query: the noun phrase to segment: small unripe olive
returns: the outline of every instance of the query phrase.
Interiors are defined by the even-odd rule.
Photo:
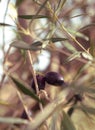
[[[46,73],[45,77],[45,81],[49,84],[57,86],[60,86],[64,84],[64,80],[62,75],[56,72],[49,72],[47,73]]]
[[[37,82],[39,90],[40,90],[45,88],[45,80],[44,76],[40,75],[36,75]],[[35,83],[33,78],[31,86],[34,91],[35,92],[36,92],[36,88]]]

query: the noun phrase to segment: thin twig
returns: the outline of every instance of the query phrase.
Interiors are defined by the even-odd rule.
[[[31,65],[31,69],[33,76],[34,81],[36,89],[36,93],[39,94],[39,90],[36,77],[36,73],[33,67],[33,62],[30,51],[28,49],[28,55]]]
[[[32,72],[35,85],[36,89],[36,92],[39,97],[40,98],[38,85],[36,77],[36,73],[33,67],[33,62],[30,51],[28,49],[28,54],[31,65]],[[40,102],[39,105],[39,106],[42,113],[43,113],[43,106]],[[47,127],[48,130],[48,125],[46,120],[45,122],[45,126]]]
[[[27,115],[29,120],[32,121],[33,121],[32,117],[30,117],[27,106],[26,106],[22,97],[19,91],[17,89],[17,94],[22,104]]]

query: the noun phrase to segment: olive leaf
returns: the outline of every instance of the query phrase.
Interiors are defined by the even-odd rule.
[[[0,26],[12,26],[12,25],[5,23],[0,23]]]
[[[42,102],[35,93],[31,91],[26,87],[24,83],[23,83],[19,80],[12,76],[9,77],[12,79],[12,80],[16,85],[18,89],[26,95],[30,96],[31,97],[35,100],[39,102]]]
[[[80,58],[81,57],[80,52],[76,52],[72,54],[63,62],[66,63],[67,63],[77,58]]]
[[[81,104],[81,106],[75,107],[82,110],[86,115],[91,114],[91,115],[95,115],[95,108]]]
[[[59,37],[55,38],[43,39],[44,41],[49,40],[53,42],[56,42],[68,40],[67,38],[62,38]]]
[[[36,51],[42,49],[41,45],[43,44],[39,41],[35,42],[30,45],[23,41],[18,40],[13,42],[9,45],[20,49],[29,50]]]
[[[68,117],[68,113],[67,115],[63,110],[63,118],[61,122],[61,127],[60,125],[61,129],[59,130],[76,130],[74,125],[69,116]]]
[[[44,18],[48,18],[48,16],[42,15],[20,15],[17,17],[24,19],[37,19]]]
[[[24,119],[17,118],[15,117],[16,118],[12,117],[0,117],[0,123],[4,123],[15,124],[28,124],[28,121]]]
[[[89,24],[79,29],[79,31],[82,31],[94,26],[95,26],[95,23],[90,23],[92,24]]]

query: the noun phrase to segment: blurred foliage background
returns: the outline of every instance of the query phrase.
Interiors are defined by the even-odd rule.
[[[6,20],[0,23],[2,30],[2,43],[0,48],[2,52],[3,56],[2,64],[3,68],[3,73],[1,77],[0,88],[0,129],[5,130],[22,130],[26,129],[28,130],[32,129],[47,130],[93,130],[95,127],[95,104],[94,106],[95,98],[95,10],[95,0],[20,0],[12,1],[8,0],[6,8],[4,18],[8,17],[12,20],[12,24]],[[52,85],[46,84],[44,93],[42,91],[40,96],[46,103],[43,105],[35,99],[35,96],[40,97],[37,95],[32,93],[32,96],[29,96],[29,91],[31,91],[31,82],[34,77],[38,74],[44,75],[49,71],[54,71],[60,73],[63,77],[68,87],[64,89],[61,86],[55,87]],[[5,37],[7,37],[7,32],[5,33],[6,28],[9,28],[14,34],[13,38],[9,41],[5,41]],[[26,87],[29,89],[28,94],[26,94]],[[16,77],[17,79],[13,81],[12,77]],[[27,120],[23,120],[24,117]],[[49,100],[46,97],[48,96]],[[80,97],[74,96],[76,95]],[[22,115],[24,112],[24,116]]]

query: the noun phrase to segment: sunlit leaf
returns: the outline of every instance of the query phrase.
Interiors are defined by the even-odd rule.
[[[12,76],[10,76],[12,80],[16,85],[18,89],[26,95],[30,96],[31,97],[35,100],[41,102],[41,101],[34,92],[30,91],[21,81],[17,79]]]
[[[93,60],[93,59],[92,55],[85,52],[82,52],[81,54],[83,57],[84,58],[88,60]]]
[[[23,41],[15,41],[10,44],[10,45],[17,48],[22,49],[35,51],[39,50],[43,47],[41,47],[41,42],[35,42],[30,45],[26,43]],[[38,43],[38,44],[37,45],[37,43]]]
[[[4,123],[15,124],[28,124],[28,121],[26,120],[14,117],[0,117],[0,123]]]
[[[75,47],[71,44],[66,41],[66,43],[64,45],[67,49],[73,53],[75,53],[77,51]]]
[[[61,129],[59,130],[76,130],[73,123],[68,115],[63,111],[63,118],[61,122]]]
[[[64,62],[65,63],[69,62],[77,58],[78,58],[82,57],[80,56],[80,52],[76,52],[74,53],[67,58]]]
[[[48,16],[42,15],[20,15],[17,17],[24,19],[37,19],[44,18],[48,18]]]
[[[87,41],[89,40],[89,37],[80,32],[76,32],[75,35],[77,37],[79,37]]]

